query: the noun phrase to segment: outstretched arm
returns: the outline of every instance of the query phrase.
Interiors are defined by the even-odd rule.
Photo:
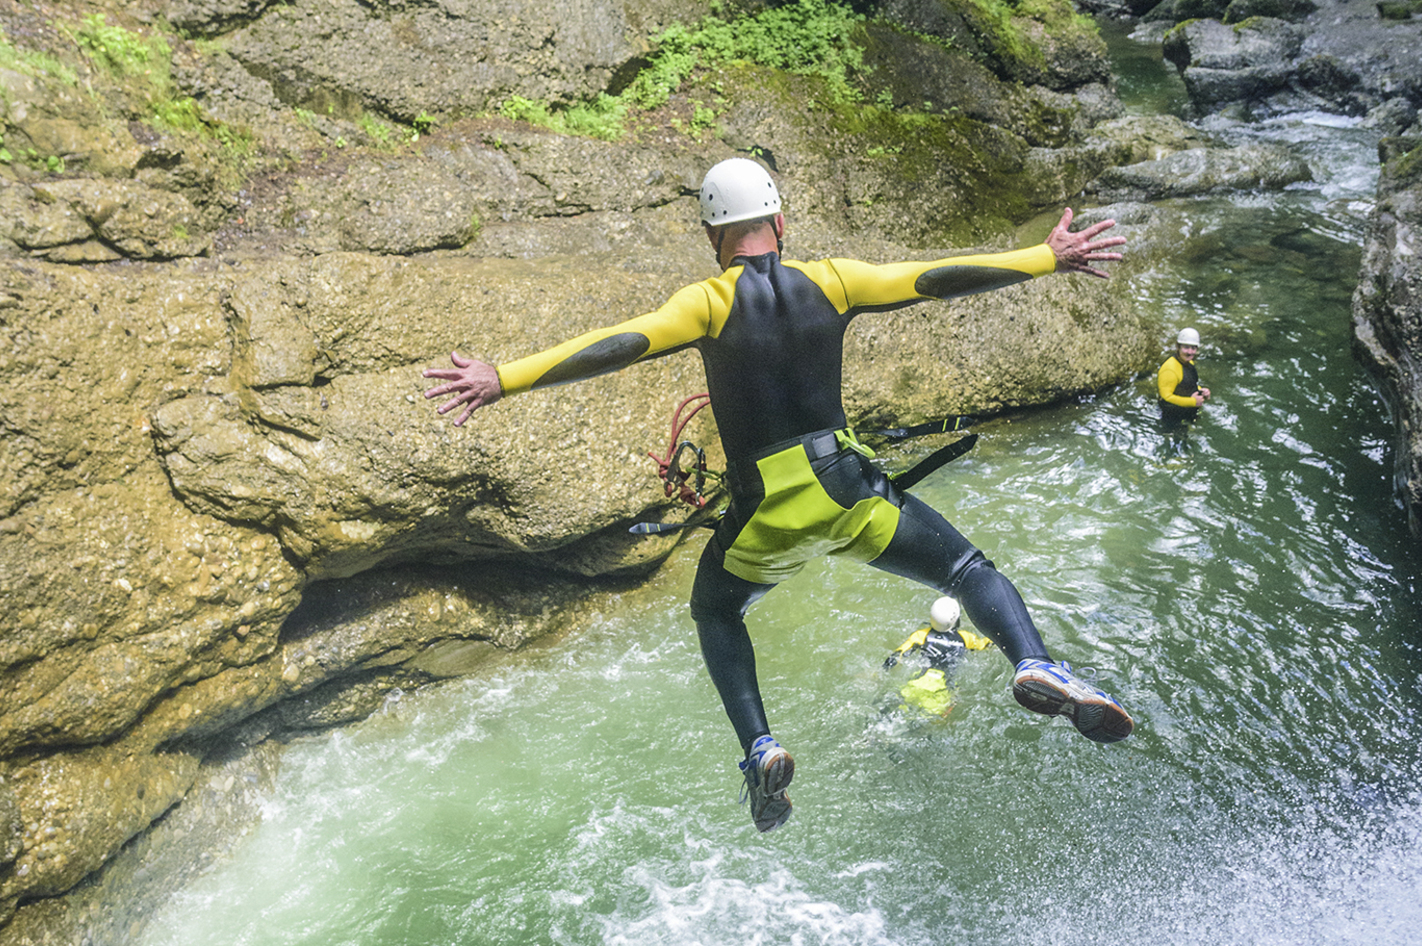
[[[1124,237],[1110,237],[1096,241],[1095,236],[1116,225],[1113,218],[1095,224],[1082,231],[1074,233],[1069,230],[1073,217],[1073,210],[1066,208],[1062,217],[1045,242],[1051,248],[1057,259],[1056,272],[1077,272],[1109,279],[1108,273],[1089,264],[1098,261],[1114,261],[1124,258],[1120,252],[1101,252],[1109,247],[1124,245],[1126,241]]]
[[[703,282],[680,289],[659,309],[616,326],[594,330],[533,355],[497,366],[451,353],[454,368],[426,369],[422,375],[447,382],[425,391],[426,398],[454,395],[437,409],[442,415],[463,405],[464,409],[453,424],[461,427],[476,410],[511,395],[541,387],[577,381],[618,370],[639,361],[672,353],[706,335],[715,301]],[[719,302],[723,309],[730,307],[728,298]]]
[[[1122,254],[1105,250],[1127,243],[1124,237],[1095,238],[1115,224],[1114,220],[1101,221],[1075,234],[1069,230],[1074,213],[1068,208],[1044,243],[1013,251],[952,257],[928,263],[910,262],[876,265],[853,260],[832,259],[824,264],[796,264],[820,286],[841,311],[887,311],[928,299],[949,299],[994,290],[1057,272],[1076,272],[1108,279],[1108,273],[1090,264],[1123,259]],[[816,271],[819,265],[830,266],[834,279],[825,278]]]
[[[498,401],[504,395],[496,367],[478,360],[464,358],[454,351],[450,356],[455,367],[442,369],[434,368],[423,371],[423,377],[443,380],[448,382],[429,389],[423,393],[427,399],[453,394],[452,398],[437,408],[437,412],[442,415],[464,404],[465,409],[454,422],[454,426],[462,426],[476,409]]]

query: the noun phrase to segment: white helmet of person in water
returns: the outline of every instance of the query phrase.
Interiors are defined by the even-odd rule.
[[[931,606],[929,616],[930,625],[934,631],[941,632],[957,630],[961,622],[961,608],[959,604],[953,597],[943,596],[936,599]]]
[[[700,191],[701,218],[704,223],[715,226],[773,216],[781,212],[781,201],[776,187],[767,171],[757,162],[744,158],[731,158],[718,163],[709,170],[703,180]]]
[[[1184,328],[1178,334],[1176,341],[1177,346],[1186,346],[1198,348],[1200,345],[1200,336],[1197,330],[1193,328]]]

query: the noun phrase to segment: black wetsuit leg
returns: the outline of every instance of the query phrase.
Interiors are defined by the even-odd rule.
[[[755,739],[770,732],[758,685],[753,645],[744,620],[748,607],[775,586],[747,581],[724,569],[724,554],[717,536],[712,536],[700,559],[690,602],[691,612],[697,626],[701,649],[706,666],[744,750],[748,752]]]
[[[1046,647],[1015,587],[992,563],[939,513],[909,493],[902,493],[899,525],[887,548],[871,564],[885,571],[922,583],[958,600],[975,628],[994,642],[1014,665],[1026,658],[1050,659]]]

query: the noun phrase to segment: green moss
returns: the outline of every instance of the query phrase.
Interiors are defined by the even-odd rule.
[[[0,67],[37,78],[53,78],[68,86],[78,86],[78,80],[74,70],[55,57],[45,53],[20,49],[10,44],[0,29]]]
[[[104,14],[93,14],[84,18],[78,26],[70,31],[71,37],[95,65],[121,75],[135,76],[142,75],[154,76],[155,70],[161,72],[161,78],[154,77],[154,82],[166,82],[172,50],[160,33],[146,37],[117,26],[108,25]]]
[[[1422,0],[1381,0],[1377,4],[1379,16],[1384,19],[1398,21],[1405,21],[1410,19],[1415,15],[1422,14]]]
[[[173,130],[196,133],[206,131],[206,124],[200,108],[195,100],[189,97],[178,99],[163,99],[153,103],[154,117],[159,123]]]
[[[1422,179],[1422,145],[1413,144],[1410,149],[1390,159],[1387,163],[1384,172],[1390,186],[1399,188],[1412,185]],[[1408,139],[1396,139],[1400,143]],[[1412,139],[1409,143],[1413,143],[1417,139]]]
[[[958,114],[905,112],[857,103],[836,103],[821,79],[800,77],[746,64],[734,64],[698,76],[692,83],[693,90],[717,83],[732,102],[753,97],[796,128],[785,131],[785,141],[823,142],[824,157],[854,185],[848,194],[833,185],[821,194],[801,192],[794,195],[792,210],[799,213],[819,198],[832,201],[820,210],[834,215],[844,209],[841,199],[847,196],[857,225],[891,229],[907,245],[942,247],[946,245],[973,246],[997,242],[1010,235],[1016,223],[1034,212],[1027,195],[1041,189],[1023,177],[1026,146],[1014,136]]]
[[[1196,22],[1200,22],[1200,18],[1192,18],[1179,21],[1163,35],[1162,41],[1165,41],[1172,37],[1177,36],[1182,34],[1185,28]]]
[[[1029,29],[1034,21],[1048,34],[1069,46],[1082,47],[1088,43],[1099,42],[1099,33],[1092,19],[1079,13],[1067,0],[957,0],[949,5],[963,18],[977,43],[986,62],[1000,77],[1019,80],[1031,77],[1047,69],[1047,59]]]
[[[629,117],[636,111],[647,111],[665,104],[696,70],[740,62],[753,63],[797,75],[817,76],[824,79],[834,98],[852,102],[859,98],[849,76],[863,64],[862,51],[853,34],[863,18],[836,0],[796,0],[790,3],[729,20],[713,13],[694,26],[675,24],[654,40],[655,48],[646,67],[616,95],[603,94],[591,103],[562,108],[513,96],[499,108],[502,115],[564,132],[612,140],[624,136]],[[693,118],[685,130],[697,136],[715,127],[715,109],[704,102],[693,103]]]
[[[1013,19],[1013,9],[995,0],[969,0],[964,9],[966,17],[992,59],[997,60],[999,74],[1014,75],[1025,69],[1045,69],[1046,61],[1043,52],[1029,40]]]

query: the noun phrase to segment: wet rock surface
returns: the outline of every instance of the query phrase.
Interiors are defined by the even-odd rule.
[[[1320,0],[1316,3],[1233,3],[1217,7],[1188,0],[1167,0],[1148,13],[1141,35],[1161,35],[1166,57],[1178,67],[1197,110],[1203,115],[1225,110],[1244,115],[1315,109],[1355,116],[1364,116],[1392,101],[1404,101],[1414,114],[1422,102],[1422,58],[1415,53],[1422,38],[1422,17],[1396,18],[1385,15],[1382,5],[1364,0]]]
[[[1395,425],[1395,486],[1404,506],[1412,533],[1422,538],[1422,374],[1418,367],[1422,362],[1422,137],[1384,139],[1379,151],[1384,163],[1379,186],[1379,200],[1371,217],[1358,286],[1353,299],[1354,349],[1361,361],[1373,371],[1387,397]]]

